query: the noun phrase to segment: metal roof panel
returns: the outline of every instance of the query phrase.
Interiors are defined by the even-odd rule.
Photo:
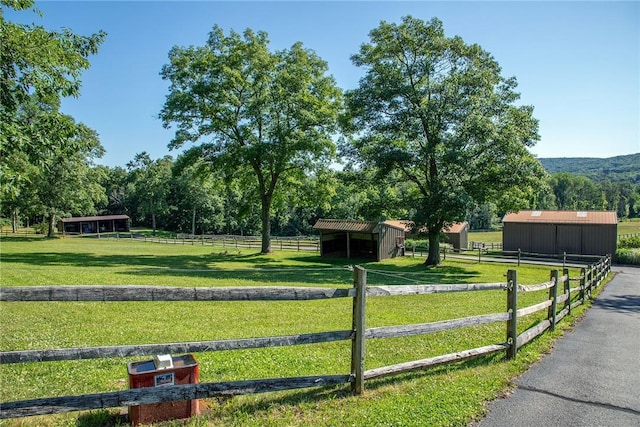
[[[503,222],[514,223],[533,223],[578,224],[617,224],[618,222],[616,211],[532,211],[528,210],[515,213],[510,213],[504,216]]]
[[[105,215],[103,216],[97,216],[77,217],[65,218],[61,219],[62,223],[73,222],[80,222],[109,220],[130,219],[128,215]]]

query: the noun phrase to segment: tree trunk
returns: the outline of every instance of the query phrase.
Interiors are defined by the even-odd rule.
[[[196,219],[196,208],[194,205],[192,215],[192,222],[191,233],[193,237],[195,235]]]
[[[439,247],[440,229],[434,227],[436,231],[431,231],[434,229],[430,228],[428,233],[429,247],[429,253],[424,265],[431,266],[435,266],[441,263]]]
[[[13,233],[17,233],[18,231],[18,211],[17,207],[14,207],[12,211],[12,229]]]
[[[48,224],[48,233],[47,237],[52,238],[55,236],[55,213],[51,213],[50,215],[49,213]]]
[[[264,195],[263,193],[262,199],[261,218],[262,224],[262,228],[261,232],[262,238],[261,253],[266,254],[272,251],[271,247],[270,230],[270,208],[272,200],[271,195]]]

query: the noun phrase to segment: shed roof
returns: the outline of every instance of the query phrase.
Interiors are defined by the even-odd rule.
[[[333,219],[319,219],[316,223],[313,228],[318,230],[339,231],[369,233],[375,233],[379,231],[379,226],[383,225],[404,230],[404,227],[395,221],[386,221],[382,222],[370,221],[345,220]]]
[[[428,229],[425,227],[423,227],[418,230],[413,230],[416,224],[412,221],[406,220],[388,221],[390,220],[384,222],[387,224],[391,224],[395,225],[399,228],[403,228],[407,232],[413,231],[417,233],[427,233]],[[442,230],[442,232],[447,233],[459,233],[463,231],[468,226],[468,222],[464,221],[462,222],[458,222],[453,224],[449,227]]]
[[[64,218],[60,220],[64,223],[71,222],[82,222],[95,221],[110,220],[114,220],[129,219],[129,215],[105,215],[103,216],[96,216],[78,217]]]
[[[503,223],[543,223],[566,224],[618,224],[617,215],[615,211],[534,211],[529,210],[516,213],[510,213],[504,216]]]
[[[468,222],[464,221],[466,222],[458,222],[453,224],[449,227],[444,229],[443,232],[446,233],[450,233],[454,234],[462,232],[467,226],[468,228]]]
[[[387,220],[383,223],[399,229],[402,229],[407,232],[411,230],[413,226],[414,222],[407,220]]]

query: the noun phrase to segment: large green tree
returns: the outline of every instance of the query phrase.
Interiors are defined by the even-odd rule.
[[[275,52],[269,51],[267,33],[247,30],[241,35],[233,31],[226,36],[221,28],[215,25],[204,47],[174,47],[169,54],[169,63],[162,68],[161,76],[171,83],[168,96],[160,115],[166,128],[177,124],[175,137],[170,145],[173,149],[189,142],[203,145],[203,152],[207,153],[207,161],[231,175],[249,168],[254,178],[254,184],[261,206],[262,253],[271,252],[270,234],[271,230],[272,203],[281,181],[291,182],[309,172],[318,164],[327,164],[336,152],[331,138],[340,106],[341,92],[337,87],[333,78],[327,75],[327,63],[297,42],[291,48]]]
[[[100,213],[105,215],[122,214],[128,214],[129,211],[127,187],[129,175],[123,167],[117,166],[112,168],[104,165],[95,166],[97,175],[101,177],[100,185],[105,189],[107,199],[105,203],[99,207]]]
[[[183,232],[189,230],[192,235],[196,234],[199,227],[201,234],[211,233],[223,227],[223,184],[221,179],[215,177],[211,170],[199,157],[192,163],[188,151],[185,155],[179,156],[174,164],[172,171],[173,175],[172,198],[171,206],[175,211],[171,218],[175,229]]]
[[[150,215],[153,234],[156,234],[158,216],[168,213],[169,209],[168,198],[172,176],[172,170],[173,160],[171,156],[167,156],[153,161],[147,152],[142,152],[135,155],[134,159],[127,164],[131,186],[129,190],[132,197],[136,199],[137,210],[137,214],[144,218],[145,216]]]
[[[414,192],[410,205],[415,210],[414,221],[419,229],[427,228],[430,247],[427,266],[440,263],[439,236],[443,227],[464,219],[466,213],[473,204],[493,200],[501,211],[517,209],[529,199],[543,172],[539,162],[526,150],[538,140],[538,123],[532,116],[533,107],[516,105],[519,95],[516,91],[516,79],[502,77],[499,65],[491,55],[476,44],[468,45],[459,37],[445,37],[442,22],[435,18],[427,22],[408,16],[399,25],[383,22],[369,34],[370,42],[361,45],[360,52],[352,56],[353,63],[366,71],[357,88],[347,93],[348,114],[345,118],[345,129],[353,133],[352,158],[364,168],[370,166],[385,175],[394,170],[400,171],[408,182],[412,182]]]
[[[60,216],[96,213],[97,205],[106,203],[107,197],[104,189],[99,183],[102,179],[101,170],[93,168],[93,159],[103,156],[104,150],[98,139],[96,132],[81,123],[77,123],[70,117],[54,111],[50,113],[56,119],[51,122],[45,119],[38,124],[38,131],[41,138],[45,139],[60,139],[58,149],[54,150],[47,150],[42,156],[39,168],[31,181],[38,200],[38,205],[48,224],[48,236],[53,238],[56,221]]]
[[[4,9],[11,8],[19,11],[33,8],[34,0],[0,0],[0,99],[0,156],[3,160],[0,164],[0,176],[3,188],[2,196],[17,196],[27,179],[23,175],[21,156],[26,153],[31,164],[40,167],[53,155],[65,149],[73,150],[65,133],[58,135],[50,134],[51,126],[47,129],[48,137],[44,139],[30,117],[39,114],[36,107],[43,106],[46,112],[57,111],[61,97],[78,96],[81,83],[79,78],[82,71],[89,67],[88,56],[96,53],[106,34],[101,31],[89,36],[76,35],[70,30],[50,31],[40,26],[16,24],[4,19]],[[49,113],[50,121],[65,121]]]

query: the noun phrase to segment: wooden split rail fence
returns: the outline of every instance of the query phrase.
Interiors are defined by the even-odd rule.
[[[250,248],[261,248],[262,241],[259,236],[212,235],[203,235],[177,234],[173,237],[151,237],[141,236],[136,239],[152,242],[171,244],[211,246],[220,246],[227,249]],[[319,252],[319,239],[302,236],[284,237],[274,236],[271,239],[272,248],[283,250],[310,251]]]
[[[333,298],[353,298],[352,329],[295,335],[226,340],[157,344],[35,350],[0,351],[0,364],[5,364],[151,355],[185,352],[204,352],[311,344],[347,340],[351,340],[351,371],[342,375],[323,375],[153,387],[75,396],[65,396],[6,402],[0,403],[0,419],[13,418],[84,410],[257,393],[343,384],[349,383],[354,394],[361,394],[365,386],[365,380],[474,358],[506,350],[507,358],[515,358],[519,348],[555,325],[574,308],[589,298],[592,290],[600,285],[610,271],[611,257],[605,257],[595,264],[583,268],[579,277],[570,279],[566,268],[560,276],[557,270],[552,270],[548,281],[537,285],[525,286],[518,284],[516,270],[508,270],[507,283],[391,286],[366,286],[367,271],[359,266],[354,267],[354,288],[252,287],[186,288],[146,286],[58,286],[0,287],[0,301],[254,301],[311,300]],[[404,296],[449,292],[483,291],[500,289],[507,290],[507,311],[429,323],[386,327],[366,328],[366,299],[370,297]],[[366,370],[364,365],[366,340],[413,336],[485,324],[506,321],[506,341],[444,355],[389,366]],[[518,293],[545,290],[549,291],[547,300],[524,308],[517,308]],[[540,310],[547,310],[546,319],[518,335],[517,320]]]

